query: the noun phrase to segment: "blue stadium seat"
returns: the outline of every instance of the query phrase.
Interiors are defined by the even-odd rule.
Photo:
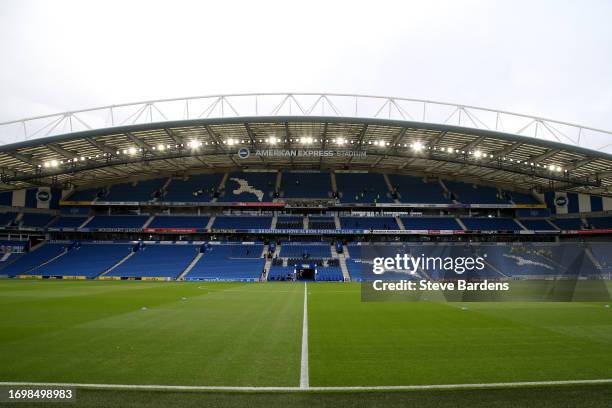
[[[124,215],[96,215],[84,228],[96,229],[107,228],[130,228],[137,229],[142,227],[150,216]]]
[[[32,269],[60,254],[65,251],[66,244],[46,243],[32,251],[25,253],[17,258],[11,263],[2,269],[2,274],[13,276],[23,274],[38,275],[34,272],[29,273]]]
[[[454,194],[456,200],[462,203],[469,204],[508,204],[509,202],[504,192],[499,192],[497,188],[485,186],[479,186],[467,183],[452,181],[444,181],[449,191]]]
[[[175,245],[153,244],[140,249],[132,256],[116,268],[104,276],[131,277],[162,277],[174,279],[186,268],[197,254],[199,247],[192,245]]]
[[[581,218],[558,218],[551,221],[556,225],[562,230],[580,230],[584,228]]]
[[[461,230],[461,227],[454,218],[446,217],[418,217],[401,217],[401,220],[406,230]]]
[[[364,229],[387,230],[398,230],[399,226],[393,217],[340,217],[341,227],[344,229]]]
[[[84,243],[79,246],[72,247],[68,252],[55,260],[32,270],[30,274],[46,276],[84,276],[92,278],[104,272],[114,265],[127,255],[131,249],[131,245],[127,244],[106,244]]]
[[[142,202],[153,201],[155,197],[154,193],[160,190],[161,188],[168,179],[154,179],[152,180],[148,180],[135,182],[116,184],[111,186],[108,194],[104,199],[104,201],[124,201],[128,202],[131,201]]]
[[[205,228],[209,221],[209,217],[201,216],[169,216],[159,215],[154,217],[153,221],[148,225],[148,228],[198,228],[202,229]]]
[[[505,231],[503,230],[512,231],[518,231],[523,229],[511,218],[461,218],[461,220],[464,224],[468,230],[482,230]]]
[[[335,172],[335,178],[340,200],[343,203],[388,203],[393,202],[388,189],[383,175],[374,173],[353,173]]]
[[[316,259],[331,258],[331,248],[328,243],[320,242],[314,243],[292,242],[283,242],[281,244],[280,257],[293,258],[303,258]]]
[[[232,244],[210,245],[205,251],[202,257],[185,277],[186,280],[213,280],[236,281],[255,281],[259,279],[263,271],[265,260],[262,256],[263,254],[263,244],[259,243],[253,244],[243,244],[238,243]]]
[[[212,227],[214,229],[271,229],[272,217],[262,216],[217,216]]]
[[[165,195],[158,201],[169,202],[207,202],[212,200],[217,192],[221,181],[223,177],[223,173],[215,173],[213,174],[208,174],[192,175],[186,180],[174,178],[167,187]]]
[[[541,231],[556,231],[558,230],[545,220],[541,219],[521,219],[520,221],[528,230]]]
[[[55,216],[51,214],[39,213],[24,213],[21,222],[21,227],[39,228],[43,228],[49,224],[55,217]]]
[[[392,175],[388,175],[389,179],[393,188],[395,188],[400,197],[401,202],[406,203],[428,203],[447,204],[452,202],[449,198],[445,197],[445,191],[437,180],[426,182],[419,178],[410,176]]]
[[[272,202],[275,187],[277,172],[236,172],[229,174],[225,186],[224,191],[220,196],[219,201],[224,202]]]
[[[587,219],[590,225],[597,229],[612,229],[612,217],[593,217]]]
[[[281,182],[281,197],[292,198],[330,198],[332,189],[331,184],[331,175],[327,172],[283,172]]]
[[[49,228],[77,228],[85,222],[89,217],[66,217],[62,216],[49,225]]]

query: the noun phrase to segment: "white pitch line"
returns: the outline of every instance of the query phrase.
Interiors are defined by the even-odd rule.
[[[540,386],[573,385],[612,384],[612,379],[595,379],[591,380],[576,380],[542,381],[512,382],[460,384],[413,385],[401,386],[349,386],[327,387],[277,387],[255,386],[197,386],[163,385],[99,384],[75,383],[20,382],[0,382],[0,386],[10,386],[21,387],[25,386],[36,387],[55,387],[95,389],[110,389],[119,390],[123,389],[138,390],[196,391],[273,391],[277,392],[314,391],[373,391],[398,390],[411,391],[469,389],[490,388],[510,388]]]
[[[301,359],[300,382],[300,389],[309,389],[309,377],[308,344],[308,325],[307,302],[307,283],[305,283],[304,292],[304,302],[303,319],[302,338]]]

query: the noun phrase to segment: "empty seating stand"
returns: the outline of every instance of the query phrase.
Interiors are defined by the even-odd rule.
[[[110,187],[109,193],[104,199],[104,201],[144,202],[152,201],[157,198],[157,195],[167,179],[154,179],[152,180],[147,180],[135,182],[117,184]]]
[[[220,183],[223,177],[223,173],[193,175],[185,179],[173,178],[170,183],[158,201],[167,202],[207,202],[216,197]]]
[[[259,280],[262,274],[265,262],[263,256],[263,244],[259,243],[251,244],[246,244],[237,243],[233,244],[227,244],[211,245],[206,248],[201,258],[185,277],[186,280],[252,281]]]
[[[128,215],[96,215],[90,222],[86,224],[86,228],[93,229],[112,229],[116,228],[131,229],[141,229],[147,220],[148,220],[149,216]]]
[[[454,218],[448,217],[402,217],[401,220],[406,230],[461,230],[461,227]]]
[[[203,216],[171,216],[159,215],[154,217],[154,218],[147,228],[193,228],[204,229],[207,225],[209,221],[209,217]]]
[[[507,204],[509,203],[507,195],[503,191],[499,191],[497,188],[485,186],[479,186],[467,183],[452,181],[445,181],[446,186],[453,195],[456,201],[466,204]]]
[[[277,216],[276,229],[303,229],[303,216]]]
[[[113,266],[128,254],[132,246],[129,244],[108,244],[84,243],[84,244],[73,246],[63,255],[52,261],[31,271],[30,274],[45,276],[83,276],[89,278],[93,278],[104,272]]]
[[[385,180],[383,174],[369,173],[349,173],[337,172],[335,175],[339,198],[342,203],[386,203],[393,202]]]
[[[399,230],[399,226],[393,217],[340,217],[341,227],[344,229],[363,229],[386,230]]]
[[[308,223],[308,228],[311,229],[332,230],[336,228],[335,222],[333,217],[325,216],[310,216]]]
[[[51,223],[48,227],[51,228],[77,228],[83,224],[89,217],[68,217],[62,216],[57,219]]]
[[[547,220],[541,219],[521,219],[520,221],[528,230],[539,231],[558,231],[558,229],[551,225]]]
[[[21,222],[21,228],[43,228],[49,224],[55,217],[55,216],[51,214],[39,213],[24,213]]]
[[[327,172],[283,172],[281,182],[281,197],[290,198],[320,198],[325,199],[330,198],[332,189],[331,184],[331,175]]]
[[[226,202],[268,202],[272,201],[276,182],[277,172],[237,172],[235,173],[230,173],[225,183],[225,186],[219,197],[219,201]]]
[[[581,218],[558,218],[551,221],[562,230],[580,230],[584,229],[584,228]]]
[[[120,265],[105,275],[126,278],[160,278],[175,279],[186,269],[198,252],[198,246],[192,245],[177,245],[151,244],[137,250],[134,255],[129,258]]]
[[[468,230],[481,230],[504,231],[518,231],[523,229],[511,218],[461,218],[462,221]]]
[[[262,216],[217,216],[212,227],[214,229],[238,229],[242,230],[249,229],[270,229],[272,221],[272,217]]]
[[[449,198],[445,196],[445,192],[442,186],[437,180],[433,180],[425,182],[423,179],[409,176],[391,175],[388,176],[392,186],[396,191],[402,203],[423,203],[448,204],[452,202]]]
[[[36,249],[21,255],[13,262],[2,269],[2,274],[5,274],[9,276],[24,275],[39,275],[32,269],[38,266],[61,254],[65,251],[66,244],[46,243]]]
[[[308,259],[320,259],[331,258],[331,249],[329,243],[312,243],[290,242],[283,242],[281,245],[280,255],[278,256],[285,258]]]

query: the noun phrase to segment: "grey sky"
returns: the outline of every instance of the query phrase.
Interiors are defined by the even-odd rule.
[[[158,98],[221,93],[302,91],[361,93],[411,97],[462,103],[520,112],[612,130],[612,1],[416,1],[408,2],[254,1],[168,2],[84,1],[46,1],[4,0],[0,2],[0,121],[101,105]]]

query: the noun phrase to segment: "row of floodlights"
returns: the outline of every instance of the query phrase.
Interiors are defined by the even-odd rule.
[[[449,147],[435,147],[426,146],[420,141],[408,144],[395,144],[395,147],[400,147],[409,148],[416,152],[420,152],[426,150],[431,150],[443,153],[468,155],[478,159],[495,159],[496,157],[492,154],[487,153],[481,150],[473,150],[467,151]],[[108,157],[113,155],[109,153],[105,153],[92,156],[82,156],[64,160],[53,160],[45,161],[42,165],[38,165],[39,168],[55,168],[61,165]],[[504,161],[508,161],[515,164],[547,169],[553,172],[568,172],[568,170],[556,165],[543,165],[525,160],[518,160],[502,156],[496,158]],[[159,144],[156,146],[152,146],[150,150],[163,152],[161,151],[184,148],[185,144]],[[220,144],[217,142],[204,142],[194,139],[187,142],[187,147],[193,150],[197,150],[203,146]],[[121,150],[115,152],[116,157],[122,155],[134,156],[144,151],[143,148],[132,147]],[[303,138],[289,139],[290,142],[297,142],[305,145],[309,145],[324,140],[310,137],[301,137]],[[348,140],[344,138],[335,138],[330,141],[338,145],[355,144],[354,140]],[[221,143],[231,146],[247,143],[247,141],[230,138]],[[390,147],[391,143],[383,141],[368,141],[363,143],[379,147]],[[272,136],[265,140],[268,144],[273,145],[287,141]],[[264,143],[264,139],[259,139],[259,143]],[[331,142],[326,139],[325,142]]]

